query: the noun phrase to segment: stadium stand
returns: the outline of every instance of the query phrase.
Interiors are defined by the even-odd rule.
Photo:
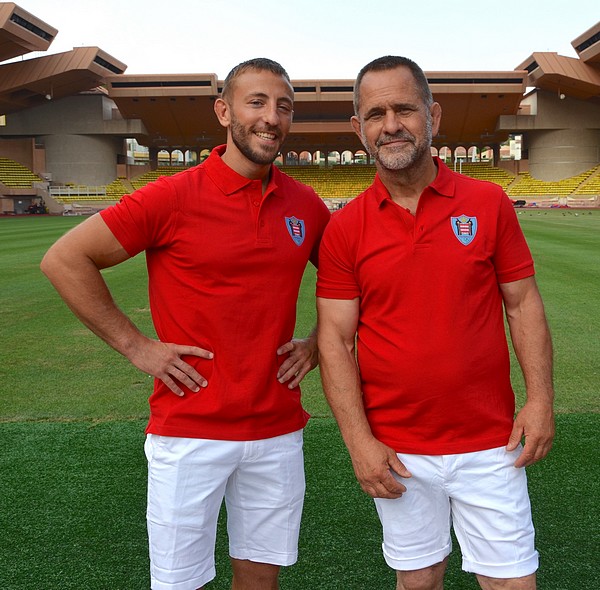
[[[282,166],[281,170],[292,177],[313,187],[317,193],[324,199],[345,199],[353,197],[366,189],[371,183],[375,175],[375,167],[371,165],[337,166],[327,167],[312,166]]]
[[[132,179],[131,184],[134,189],[138,189],[144,186],[149,182],[154,181],[162,176],[169,176],[185,170],[186,168],[182,166],[159,166],[156,170],[150,171],[143,174],[142,175]]]
[[[10,188],[32,188],[34,182],[44,182],[41,178],[23,165],[13,160],[6,158],[0,158],[0,182]]]
[[[106,194],[106,186],[93,186],[77,185],[71,184],[71,185],[56,187],[51,187],[49,191],[49,196],[55,201],[64,205],[71,204],[75,204],[81,202],[100,202],[113,203],[117,198],[108,198]]]
[[[460,168],[461,173],[474,178],[493,182],[499,185],[505,190],[515,180],[515,176],[503,169],[493,166],[488,162],[464,162]]]
[[[72,204],[82,202],[92,202],[102,205],[112,204],[133,191],[144,186],[148,183],[155,180],[161,176],[168,176],[184,170],[184,167],[166,166],[153,171],[148,172],[135,178],[130,181],[123,177],[118,177],[106,186],[90,187],[83,185],[69,185],[62,187],[51,187],[50,192],[51,196],[57,201],[63,204]]]
[[[130,187],[130,183],[126,186],[125,182],[127,182],[125,178],[119,177],[111,183],[106,186],[106,195],[107,199],[116,201],[126,194],[132,192]]]
[[[589,177],[587,181],[581,184],[576,190],[574,196],[586,196],[584,195],[595,196],[600,195],[600,165],[592,169]]]
[[[570,196],[577,190],[579,186],[589,178],[592,173],[591,169],[576,176],[553,182],[548,182],[533,178],[528,172],[519,174],[516,181],[508,187],[508,194],[513,197],[539,197],[543,195],[551,197],[566,197]]]
[[[468,176],[496,183],[503,188],[511,198],[521,200],[528,205],[534,202],[539,206],[566,205],[574,207],[598,207],[598,196],[600,192],[600,165],[574,177],[555,182],[545,182],[535,179],[528,173],[522,173],[516,176],[501,168],[492,166],[489,162],[462,162],[459,172]],[[361,193],[371,184],[376,172],[375,165],[357,165],[324,167],[313,165],[288,165],[279,167],[282,171],[294,178],[312,187],[327,203],[330,209],[337,209],[344,205],[347,200]],[[123,196],[140,188],[162,176],[170,176],[186,169],[181,166],[162,166],[153,171],[149,171],[131,180],[120,177],[104,187],[90,187],[79,185],[71,185],[57,189],[51,189],[52,196],[58,201],[64,204],[71,204],[81,202],[91,202],[108,205],[117,201]],[[31,171],[27,171],[29,175],[39,180]],[[0,182],[3,173],[0,165]]]

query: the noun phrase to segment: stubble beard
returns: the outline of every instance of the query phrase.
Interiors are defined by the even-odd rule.
[[[251,140],[254,130],[245,128],[235,117],[232,120],[230,127],[232,141],[245,158],[254,163],[261,166],[272,164],[278,155],[280,146],[271,150],[267,149],[261,150],[254,149],[251,145]],[[279,138],[280,132],[278,129],[265,129],[262,131],[276,133]]]

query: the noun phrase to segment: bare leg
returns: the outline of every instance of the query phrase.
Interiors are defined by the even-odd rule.
[[[536,590],[536,573],[524,577],[504,579],[493,578],[481,575],[477,575],[478,582],[482,590]]]
[[[275,565],[235,559],[231,558],[231,562],[233,571],[232,590],[279,590],[278,578],[280,567]]]
[[[443,561],[426,568],[410,571],[397,571],[397,585],[396,590],[443,590],[443,583],[444,575],[447,563],[447,558]]]

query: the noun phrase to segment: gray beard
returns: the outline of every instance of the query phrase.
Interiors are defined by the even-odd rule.
[[[413,143],[409,151],[405,149],[400,153],[388,153],[382,154],[380,150],[380,143],[384,138],[382,137],[375,146],[369,146],[363,132],[362,137],[362,142],[370,156],[374,158],[382,167],[388,170],[404,170],[410,167],[422,159],[425,155],[429,156],[432,139],[432,124],[431,117],[428,116],[426,122],[425,135],[421,143],[417,144],[414,136],[406,132],[400,132],[392,136],[385,136],[383,137],[392,138],[407,139]]]

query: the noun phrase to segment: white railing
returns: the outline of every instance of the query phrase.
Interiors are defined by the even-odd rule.
[[[101,197],[106,197],[106,186],[83,186],[79,187],[71,186],[58,186],[56,187],[50,187],[49,192],[50,196],[59,198],[64,197],[74,197],[78,196],[85,197],[92,197],[96,196]]]

